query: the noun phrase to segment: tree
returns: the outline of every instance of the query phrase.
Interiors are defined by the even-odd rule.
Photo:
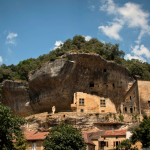
[[[81,130],[77,129],[76,129],[71,125],[70,125],[63,123],[59,123],[61,124],[57,126],[52,128],[49,133],[46,137],[43,143],[44,149],[45,150],[76,150],[74,149],[79,150],[86,150],[86,145],[83,138],[82,137]]]
[[[14,148],[12,140],[16,139],[21,133],[21,131],[20,126],[24,124],[25,123],[25,119],[18,116],[12,115],[12,112],[10,108],[6,106],[4,106],[0,101],[0,149],[5,150],[13,150]],[[1,93],[0,96],[1,98]]]
[[[139,141],[141,142],[143,147],[146,148],[150,146],[150,116],[148,117],[147,115],[143,115],[143,120],[144,121],[140,122],[139,126],[135,128],[132,132],[133,133],[131,137],[131,140],[134,145],[135,143],[135,142]]]
[[[28,148],[27,141],[26,137],[21,133],[22,134],[18,136],[15,143],[14,142],[14,146],[16,150],[26,150]]]
[[[126,150],[130,149],[131,145],[131,143],[129,139],[128,139],[121,141],[121,142],[118,146],[117,144],[116,150],[121,149],[125,149]]]

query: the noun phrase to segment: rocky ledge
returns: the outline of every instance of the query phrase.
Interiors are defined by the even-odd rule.
[[[82,92],[90,94],[93,93],[99,96],[104,97],[109,97],[114,103],[116,107],[117,111],[119,111],[119,106],[121,102],[124,102],[124,96],[127,90],[131,79],[129,76],[129,70],[122,66],[110,61],[107,61],[100,56],[96,54],[74,53],[65,53],[61,59],[54,60],[53,62],[49,61],[39,68],[29,73],[28,78],[28,83],[22,82],[10,81],[6,81],[2,82],[2,103],[12,108],[13,113],[22,116],[27,116],[27,113],[34,114],[45,112],[45,111],[50,112],[52,111],[52,106],[56,106],[56,112],[71,111],[71,105],[73,102],[73,97],[75,92]],[[93,88],[89,87],[90,83],[94,84]],[[62,58],[67,56],[68,60]]]

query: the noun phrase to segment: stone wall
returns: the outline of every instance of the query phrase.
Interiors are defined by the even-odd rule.
[[[139,97],[141,111],[141,114],[145,114],[150,115],[150,81],[144,81],[138,80]]]
[[[122,102],[121,105],[121,112],[124,113],[131,113],[138,114],[140,113],[139,104],[139,95],[137,81],[134,81],[133,85],[131,87],[128,91],[125,96],[125,102]]]

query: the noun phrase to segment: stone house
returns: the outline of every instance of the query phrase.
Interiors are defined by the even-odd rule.
[[[45,134],[46,135],[50,132],[44,132],[30,131],[26,131],[25,133],[24,131],[25,138],[26,136],[28,146],[27,150],[42,150],[44,149],[43,145],[42,145],[45,138]],[[86,144],[86,150],[95,150],[95,145],[89,137],[87,133],[86,132],[82,132],[82,137],[83,137]],[[13,142],[16,142],[14,139]]]
[[[105,150],[112,149],[116,148],[117,145],[121,143],[121,141],[125,140],[126,138],[126,130],[107,130],[105,131],[101,131],[90,133],[89,134],[89,138],[91,138],[91,139],[95,145],[96,145],[95,150]]]
[[[45,138],[45,135],[49,133],[50,132],[40,132],[38,133],[37,133],[27,138],[28,144],[29,146],[27,150],[43,150],[43,145],[42,144]]]
[[[78,92],[74,93],[74,101],[72,105],[71,103],[71,107],[74,112],[78,112],[91,113],[106,113],[110,112],[112,113],[116,113],[116,109],[114,103],[108,98],[101,97],[94,95],[89,94],[81,92]]]

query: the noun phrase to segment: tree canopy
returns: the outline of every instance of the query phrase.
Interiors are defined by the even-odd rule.
[[[45,150],[86,150],[86,145],[83,138],[82,137],[81,130],[77,129],[76,129],[71,125],[63,123],[60,123],[60,125],[56,126],[51,129],[49,133],[46,137],[43,143],[44,149]]]
[[[146,148],[150,146],[150,116],[144,115],[143,116],[143,120],[144,121],[140,122],[139,126],[135,128],[132,132],[133,133],[131,137],[131,141],[134,145],[137,141],[140,141],[141,142],[143,147]]]
[[[121,142],[118,146],[117,144],[116,150],[122,149],[129,150],[131,146],[131,143],[129,139],[128,139],[121,141]]]
[[[111,60],[115,61],[115,62],[125,66],[129,69],[131,73],[131,78],[135,75],[140,75],[142,79],[146,80],[150,80],[150,66],[147,62],[143,62],[137,59],[127,60],[124,59],[125,52],[123,50],[119,50],[119,44],[104,43],[100,42],[97,38],[92,38],[88,41],[86,41],[84,36],[79,35],[75,35],[72,39],[68,39],[62,44],[57,48],[54,50],[52,50],[47,54],[40,55],[37,59],[31,58],[21,61],[16,65],[12,65],[14,64],[8,66],[4,64],[1,65],[0,70],[0,82],[1,82],[7,79],[10,80],[16,80],[16,79],[28,81],[28,73],[32,70],[34,70],[38,68],[43,64],[48,61],[53,61],[56,59],[65,52],[68,51],[76,51],[88,53],[95,53],[100,55],[107,60]]]

